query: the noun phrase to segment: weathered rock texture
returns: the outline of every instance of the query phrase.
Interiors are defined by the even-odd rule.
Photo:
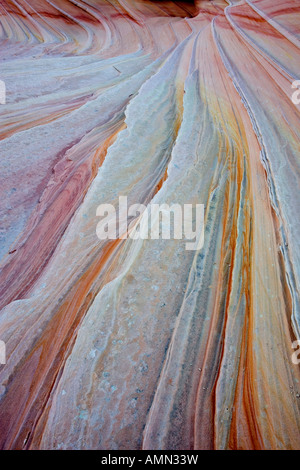
[[[298,0],[195,1],[89,0],[0,0],[1,67],[0,79],[6,82],[6,104],[0,105],[1,210],[0,339],[7,343],[7,363],[0,366],[0,447],[6,449],[300,449],[300,369],[292,360],[292,342],[300,338],[299,285],[300,268],[299,231],[299,128],[300,106],[292,103],[293,81],[300,77],[300,4]],[[200,252],[186,251],[185,240],[99,240],[96,235],[96,207],[104,202],[118,205],[119,195],[128,196],[129,203],[205,204],[205,242]]]

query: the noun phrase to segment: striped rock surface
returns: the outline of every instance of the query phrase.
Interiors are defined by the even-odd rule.
[[[6,343],[6,363],[0,366],[0,448],[5,449],[300,449],[300,368],[292,359],[294,341],[300,339],[299,281],[300,275],[299,161],[300,101],[294,82],[300,78],[300,4],[298,0],[185,1],[99,0],[0,0],[0,78],[6,85],[6,104],[0,104],[0,339]],[[205,204],[205,240],[200,251],[186,251],[185,240],[135,240],[129,239],[99,240],[96,234],[98,205],[108,203],[118,207],[120,196],[127,196],[129,204]]]

